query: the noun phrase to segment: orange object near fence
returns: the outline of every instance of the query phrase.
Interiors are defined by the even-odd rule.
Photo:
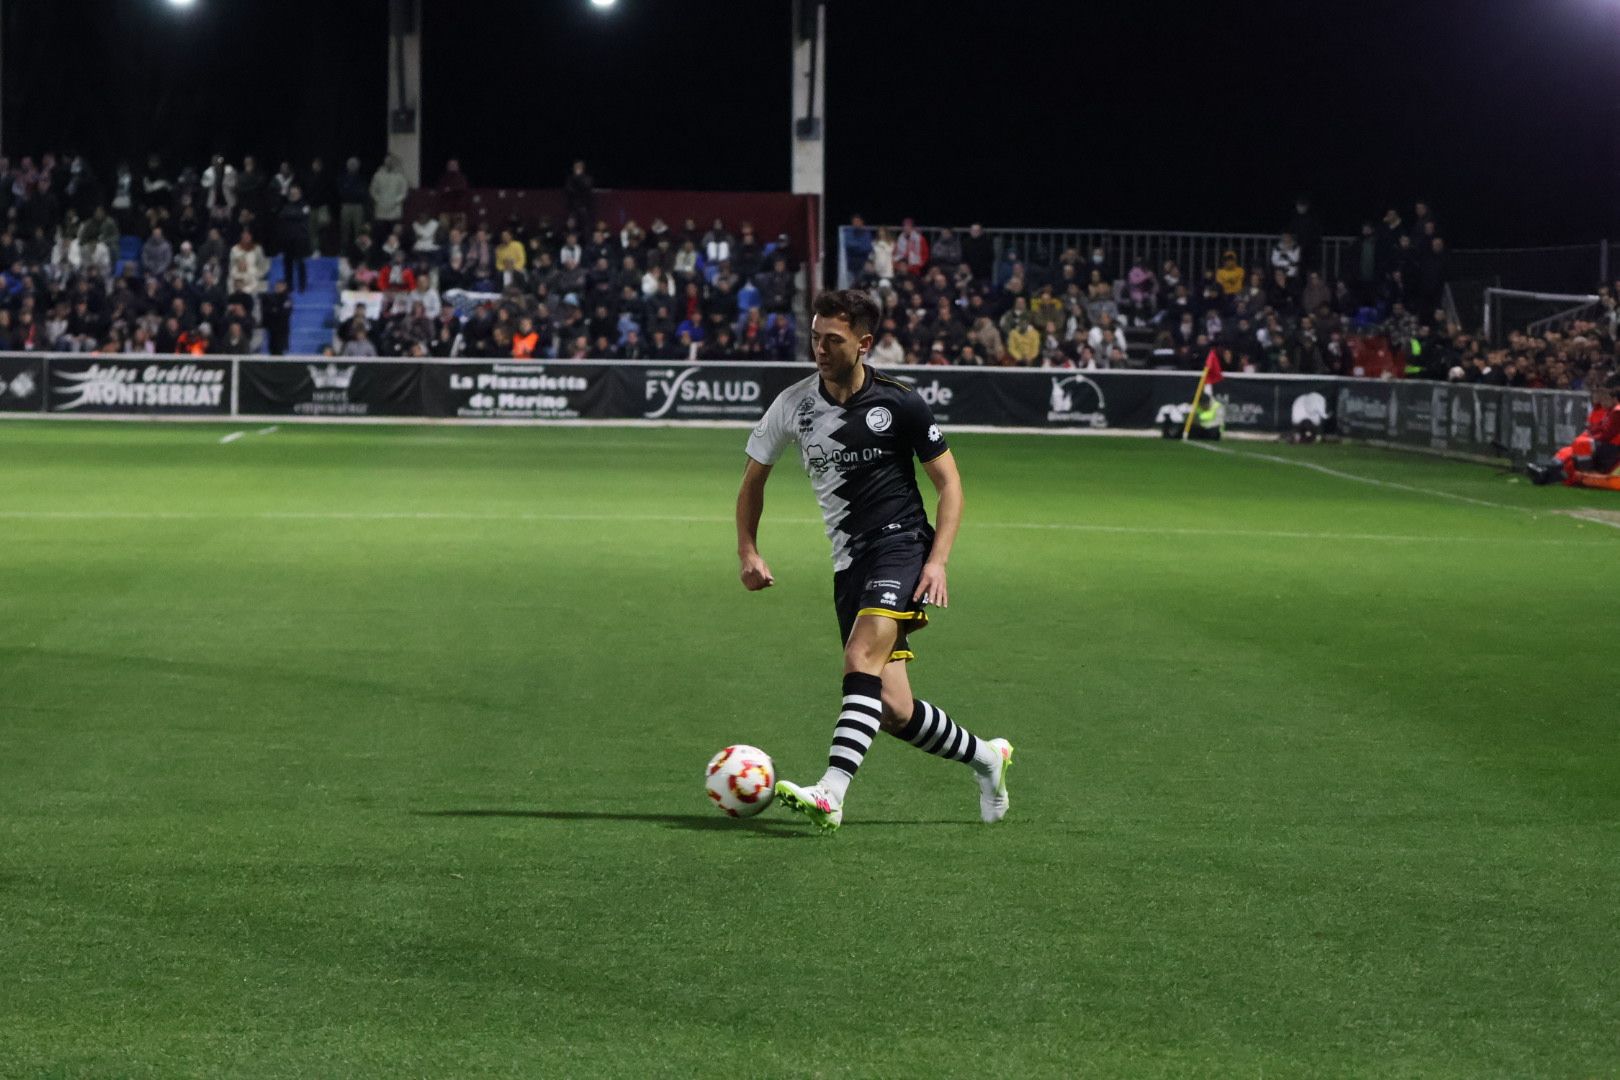
[[[1585,487],[1620,491],[1620,473],[1606,474],[1593,472],[1577,471],[1575,475],[1575,485]]]

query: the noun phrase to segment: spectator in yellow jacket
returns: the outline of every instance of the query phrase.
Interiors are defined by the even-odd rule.
[[[1039,288],[1037,296],[1029,303],[1031,321],[1038,326],[1043,326],[1048,322],[1062,323],[1065,318],[1063,302],[1055,297],[1051,284],[1044,284]]]
[[[1041,352],[1042,336],[1028,320],[1022,320],[1008,333],[1006,344],[1006,356],[1009,362],[1021,366],[1029,366],[1035,363]]]
[[[501,241],[495,252],[495,267],[497,272],[522,271],[526,268],[526,251],[523,244],[515,239],[511,230],[502,230]]]
[[[1229,250],[1224,253],[1222,264],[1215,272],[1215,278],[1225,296],[1234,296],[1242,290],[1245,278],[1244,269],[1239,265],[1235,251]]]

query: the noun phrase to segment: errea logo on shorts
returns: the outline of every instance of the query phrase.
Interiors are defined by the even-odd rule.
[[[942,434],[937,424],[929,427],[927,433],[928,440],[932,442],[942,441]]]
[[[869,410],[866,415],[866,422],[869,429],[875,433],[884,433],[892,426],[893,420],[891,412],[885,407],[879,405]]]

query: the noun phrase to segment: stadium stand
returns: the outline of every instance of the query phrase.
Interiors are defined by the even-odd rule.
[[[318,159],[301,170],[285,161],[270,175],[251,157],[171,170],[154,154],[138,170],[122,162],[104,184],[86,158],[47,154],[0,162],[1,349],[186,354],[253,352],[401,356],[746,360],[796,357],[806,295],[804,259],[769,203],[737,204],[771,226],[763,234],[746,218],[711,215],[718,205],[695,193],[690,215],[635,217],[637,204],[620,196],[609,216],[599,216],[608,201],[580,162],[565,180],[559,220],[525,211],[523,191],[482,196],[452,160],[434,185],[411,192],[391,160],[368,173],[352,158],[337,176]],[[1247,241],[1219,256],[1205,244],[1192,266],[1149,245],[1017,246],[982,228],[869,227],[857,217],[839,232],[847,276],[876,292],[885,313],[874,355],[882,363],[1197,369],[1212,348],[1228,370],[1407,377],[1509,386],[1581,389],[1614,370],[1620,287],[1601,285],[1595,309],[1490,342],[1460,326],[1445,296],[1449,254],[1438,220],[1421,201],[1407,215],[1393,208],[1352,238],[1325,238],[1312,208],[1302,198],[1270,247]]]
[[[450,162],[426,205],[409,191],[395,163],[386,159],[368,178],[352,158],[335,178],[318,159],[300,172],[289,161],[267,176],[253,157],[170,170],[153,154],[139,173],[123,162],[104,186],[86,159],[49,154],[0,162],[0,205],[7,223],[0,235],[0,350],[183,355],[268,353],[539,358],[785,359],[794,356],[804,299],[804,262],[786,230],[762,237],[748,220],[650,224],[567,218],[557,227],[512,213],[493,237],[458,162]],[[598,202],[585,175],[569,176],[569,209],[585,213]]]
[[[1227,370],[1379,377],[1387,375],[1518,387],[1582,389],[1615,369],[1619,285],[1599,287],[1600,315],[1556,321],[1492,344],[1461,326],[1445,299],[1449,250],[1431,208],[1418,201],[1409,218],[1393,208],[1323,258],[1324,237],[1307,201],[1300,199],[1276,242],[1242,262],[1234,249],[1199,266],[1097,247],[1063,247],[1038,260],[993,230],[918,227],[908,219],[896,227],[870,227],[858,216],[839,231],[847,279],[874,291],[885,313],[876,354],[888,363],[1198,369],[1213,348]]]
[[[737,221],[735,232],[719,217],[705,227],[689,216],[678,229],[655,217],[645,228],[633,218],[616,228],[599,218],[586,230],[571,213],[557,226],[546,216],[530,222],[514,214],[496,228],[463,212],[433,213],[419,209],[408,230],[403,222],[388,228],[379,244],[362,232],[344,253],[336,349],[351,355],[375,347],[381,355],[558,358],[753,360],[793,357],[802,309],[801,264],[786,233],[762,239],[748,220]]]

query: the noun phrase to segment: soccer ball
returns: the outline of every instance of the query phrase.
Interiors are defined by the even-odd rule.
[[[774,796],[775,771],[771,758],[763,750],[747,745],[732,745],[721,750],[708,763],[705,783],[707,795],[722,812],[733,817],[746,817],[758,814],[770,804]]]

